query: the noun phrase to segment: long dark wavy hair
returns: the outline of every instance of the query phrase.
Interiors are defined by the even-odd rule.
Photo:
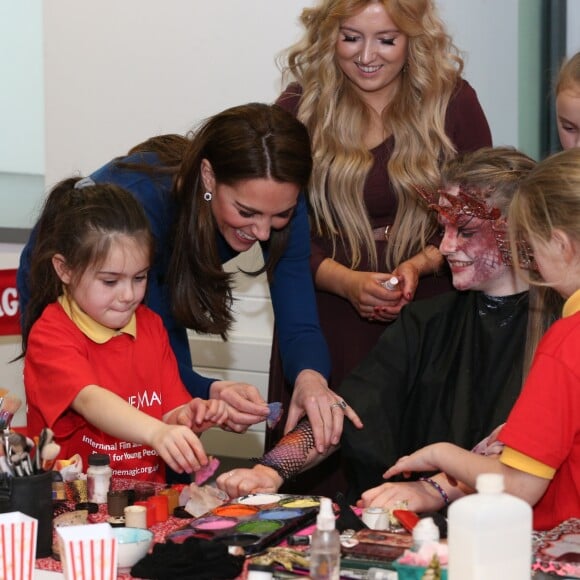
[[[210,163],[217,182],[232,185],[243,180],[265,178],[306,188],[313,168],[309,136],[305,126],[277,105],[251,103],[228,109],[208,119],[186,136],[171,134],[154,137],[134,147],[129,153],[152,152],[156,154],[160,165],[155,168],[144,164],[118,162],[125,168],[133,168],[151,173],[166,174],[173,178],[172,195],[177,208],[172,240],[172,250],[167,280],[170,290],[172,313],[178,322],[199,332],[217,334],[225,338],[233,320],[231,309],[232,298],[231,274],[224,272],[216,243],[217,227],[209,204],[203,200],[204,189],[201,177],[201,161],[206,158]],[[290,224],[279,230],[273,230],[267,243],[268,251],[266,263],[259,271],[245,273],[257,275],[265,271],[271,282],[275,267],[287,246],[290,229]]]

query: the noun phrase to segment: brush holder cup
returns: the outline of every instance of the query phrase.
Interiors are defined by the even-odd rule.
[[[52,484],[52,475],[50,471],[35,475],[19,477],[0,477],[0,513],[21,512],[38,520],[36,558],[49,557],[52,553],[53,515]]]

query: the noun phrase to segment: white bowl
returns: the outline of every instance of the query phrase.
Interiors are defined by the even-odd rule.
[[[117,554],[118,572],[123,572],[127,571],[147,554],[153,540],[153,534],[150,530],[138,528],[117,527],[112,529],[113,535],[117,541]]]

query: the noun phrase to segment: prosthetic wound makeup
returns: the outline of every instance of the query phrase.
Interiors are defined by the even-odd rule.
[[[300,472],[305,464],[310,450],[314,449],[314,437],[310,423],[304,418],[296,427],[282,438],[275,447],[261,458],[256,460],[257,463],[273,468],[285,481],[291,478]]]
[[[500,209],[490,205],[493,188],[478,189],[465,187],[460,185],[457,192],[453,194],[443,188],[433,191],[429,191],[419,186],[415,186],[416,193],[426,202],[428,207],[450,222],[456,224],[463,217],[471,217],[483,220],[489,221],[503,262],[508,266],[514,266],[510,247],[507,222]],[[518,262],[523,269],[534,269],[532,253],[530,246],[522,240],[517,242]]]

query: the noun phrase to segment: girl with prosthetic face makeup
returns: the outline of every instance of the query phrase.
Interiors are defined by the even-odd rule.
[[[449,198],[460,194],[458,186],[452,186],[439,200],[439,220],[444,232],[443,238],[439,248],[450,268],[453,278],[453,285],[458,290],[480,290],[491,296],[500,296],[510,291],[510,287],[514,284],[514,273],[510,265],[503,260],[496,239],[500,225],[494,223],[489,219],[461,213],[461,207],[454,217],[450,211],[454,206],[450,203]]]
[[[534,259],[542,279],[530,281],[546,288],[553,288],[565,301],[561,314],[562,318],[553,324],[539,343],[522,391],[504,426],[497,432],[497,440],[505,444],[500,455],[487,456],[468,452],[449,443],[435,443],[401,459],[385,473],[385,477],[425,470],[442,470],[449,476],[449,480],[442,479],[453,499],[465,491],[472,491],[478,474],[491,472],[503,474],[506,491],[523,499],[534,507],[534,530],[550,529],[570,518],[577,518],[580,512],[580,437],[580,404],[578,343],[580,334],[580,149],[572,148],[544,160],[523,180],[510,206],[509,217],[512,246],[520,239],[527,240],[533,251]],[[461,485],[452,487],[451,480],[459,481]],[[431,500],[431,509],[439,504]]]
[[[397,321],[384,332],[377,345],[357,368],[343,382],[338,390],[352,405],[363,421],[363,430],[344,428],[340,445],[350,473],[350,500],[354,501],[364,492],[382,483],[384,470],[404,452],[410,452],[432,441],[448,440],[469,449],[506,418],[520,391],[527,362],[526,346],[532,351],[536,339],[547,323],[531,312],[528,285],[515,275],[508,241],[506,216],[509,202],[520,182],[536,164],[532,159],[510,148],[486,148],[460,157],[445,166],[443,188],[436,191],[421,190],[421,195],[436,213],[443,228],[441,251],[450,265],[456,290],[434,298],[406,306]],[[322,456],[313,450],[307,422],[302,424],[262,459],[253,471],[237,470],[217,481],[231,495],[263,489],[275,489],[286,479],[321,460]],[[380,487],[362,495],[362,505],[385,505],[391,502],[388,488]],[[423,482],[417,482],[418,489],[431,493],[434,489]],[[522,250],[521,260],[528,258]]]

